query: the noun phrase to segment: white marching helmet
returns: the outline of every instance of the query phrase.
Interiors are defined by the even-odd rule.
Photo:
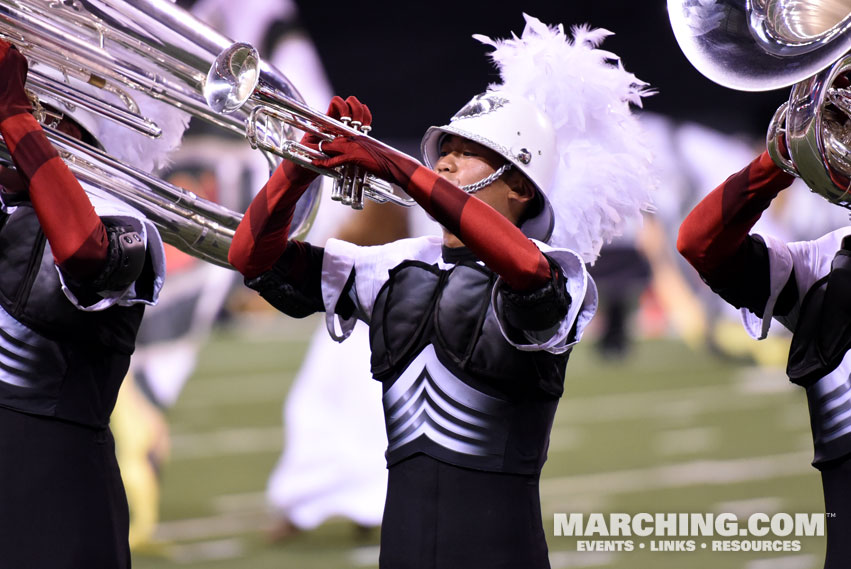
[[[452,117],[449,125],[429,127],[421,143],[421,152],[427,166],[433,169],[440,156],[440,146],[445,135],[454,135],[471,140],[498,153],[528,178],[534,185],[541,200],[535,212],[521,223],[521,229],[528,237],[547,242],[551,237],[554,226],[554,214],[545,195],[554,182],[558,161],[555,131],[549,118],[534,105],[522,97],[499,92],[489,91],[476,96]],[[497,177],[503,173],[498,170],[493,177]],[[484,179],[486,185],[494,180]]]
[[[642,210],[649,210],[655,178],[652,174],[652,156],[647,148],[637,119],[629,106],[641,104],[641,98],[652,93],[644,83],[625,70],[617,55],[597,48],[611,32],[583,26],[573,28],[569,37],[561,25],[551,27],[524,13],[526,26],[521,36],[499,41],[478,34],[472,37],[494,48],[490,55],[500,72],[501,82],[469,101],[447,125],[429,128],[420,145],[425,163],[433,169],[438,159],[442,137],[452,134],[471,140],[499,153],[534,184],[544,203],[519,225],[526,236],[574,251],[588,263],[594,263],[603,244],[622,233],[627,223],[640,222]]]
[[[421,151],[427,166],[433,169],[439,158],[442,138],[447,134],[456,135],[476,142],[498,153],[524,174],[542,192],[546,192],[553,183],[558,162],[555,131],[549,118],[534,105],[522,97],[496,91],[489,91],[476,96],[452,117],[449,125],[428,128],[421,144]]]

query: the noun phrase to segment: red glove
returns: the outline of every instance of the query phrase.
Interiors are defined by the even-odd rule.
[[[331,101],[327,114],[331,118],[338,120],[343,119],[347,117],[351,119],[351,125],[356,128],[362,127],[370,127],[372,122],[372,115],[370,109],[353,96],[348,97],[345,101],[336,95]]]
[[[7,42],[0,40],[0,121],[20,113],[27,113],[31,111],[32,107],[24,87],[28,70],[28,63],[25,57],[13,46]]]
[[[293,214],[298,200],[318,174],[311,170],[286,160],[281,163],[265,186],[254,199],[237,229],[229,251],[229,262],[247,278],[253,278],[270,269],[285,250]],[[365,126],[371,125],[372,116],[367,106],[354,97],[344,100],[336,95],[331,101],[327,113],[329,117],[336,119],[349,117]],[[303,144],[317,149],[319,139],[308,133],[302,140]]]
[[[353,126],[371,126],[372,116],[369,108],[352,95],[345,100],[338,96],[334,96],[329,104],[326,114],[329,118],[337,120],[344,118],[350,118]],[[308,185],[318,174],[314,171],[307,168],[303,168],[292,162],[285,160],[279,165],[278,169],[286,170],[292,186],[296,183]],[[310,133],[306,133],[301,140],[302,144],[318,150],[318,144],[322,141],[319,137]]]
[[[481,259],[489,268],[501,276],[510,287],[518,291],[532,290],[544,285],[551,276],[549,263],[537,247],[509,220],[489,206],[410,158],[383,146],[368,137],[341,137],[323,144],[323,150],[335,156],[315,162],[318,166],[335,167],[344,164],[355,164],[380,178],[393,182],[406,189],[409,195],[445,228],[455,235]]]

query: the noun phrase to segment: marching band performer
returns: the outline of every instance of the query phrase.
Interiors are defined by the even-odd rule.
[[[851,529],[851,414],[851,384],[849,380],[851,369],[849,322],[849,256],[851,252],[851,226],[837,229],[816,240],[787,243],[773,236],[749,232],[778,194],[792,184],[794,177],[779,168],[766,151],[707,195],[689,214],[681,225],[678,240],[678,250],[695,268],[703,279],[721,298],[740,309],[745,329],[755,339],[765,339],[773,318],[793,332],[786,372],[792,382],[806,389],[815,453],[813,464],[821,473],[826,511],[836,515],[826,517],[827,541],[826,569],[846,568],[851,557],[851,543],[847,538]],[[779,141],[780,151],[788,156],[782,137]]]
[[[421,145],[428,168],[363,136],[343,137],[320,144],[330,158],[316,162],[321,166],[356,165],[399,185],[445,228],[443,236],[406,239],[375,247],[360,247],[333,239],[323,248],[285,239],[294,204],[315,173],[285,161],[253,201],[237,231],[228,257],[249,285],[280,310],[296,318],[324,310],[330,335],[343,341],[359,318],[370,325],[372,375],[383,384],[389,478],[381,541],[380,567],[549,567],[538,492],[538,482],[569,355],[596,309],[596,289],[584,266],[595,259],[602,243],[617,233],[624,219],[634,219],[649,202],[649,156],[639,144],[638,126],[628,107],[647,93],[646,85],[624,70],[610,53],[595,49],[609,32],[578,27],[570,40],[561,27],[551,28],[529,16],[523,36],[501,42],[477,36],[492,47],[503,80],[465,105],[447,126],[429,128]],[[354,97],[333,99],[328,115],[369,126],[372,113]]]
[[[3,566],[37,568],[121,568],[130,566],[127,505],[108,422],[120,385],[126,373],[145,306],[156,302],[164,273],[162,242],[155,228],[140,213],[95,188],[81,186],[55,150],[36,118],[24,87],[29,63],[13,46],[0,41],[0,132],[15,164],[0,168],[0,268],[0,520],[0,558]],[[177,144],[187,122],[174,115],[160,123],[172,127],[162,142],[147,144],[141,135],[130,134],[79,108],[69,109],[51,100],[58,130],[104,148],[117,158],[151,169],[170,147]]]

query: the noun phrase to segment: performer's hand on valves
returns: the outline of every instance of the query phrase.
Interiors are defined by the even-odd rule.
[[[369,130],[372,120],[372,115],[368,107],[353,96],[349,96],[346,100],[339,96],[334,96],[330,102],[326,114],[329,118],[348,123],[356,128],[361,129],[365,127]],[[296,184],[303,185],[309,184],[318,175],[315,171],[301,167],[290,161],[284,160],[278,168],[283,170],[287,178]],[[309,132],[302,137],[301,144],[320,151],[324,152],[330,143]]]
[[[322,151],[331,157],[324,159],[315,160],[314,164],[321,167],[334,168],[346,164],[351,164],[362,168],[375,176],[389,181],[393,181],[402,187],[406,187],[408,180],[402,178],[390,162],[394,160],[398,163],[410,162],[410,159],[402,155],[390,148],[379,145],[375,140],[363,135],[355,136],[342,136],[328,142],[323,142]]]

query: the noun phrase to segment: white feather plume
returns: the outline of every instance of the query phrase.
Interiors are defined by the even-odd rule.
[[[642,98],[651,94],[648,85],[624,69],[618,55],[597,48],[612,32],[580,25],[571,29],[572,39],[565,34],[563,26],[551,27],[524,13],[526,26],[521,36],[499,41],[478,34],[472,37],[495,48],[490,55],[500,72],[502,83],[489,86],[489,90],[519,95],[534,103],[550,118],[556,131],[557,148],[560,159],[553,186],[545,192],[554,209],[556,221],[550,244],[575,250],[587,262],[593,263],[604,243],[621,234],[627,223],[640,223],[641,211],[651,209],[651,191],[655,184],[651,171],[652,156],[646,147],[637,118],[631,112],[630,105],[641,106]]]

